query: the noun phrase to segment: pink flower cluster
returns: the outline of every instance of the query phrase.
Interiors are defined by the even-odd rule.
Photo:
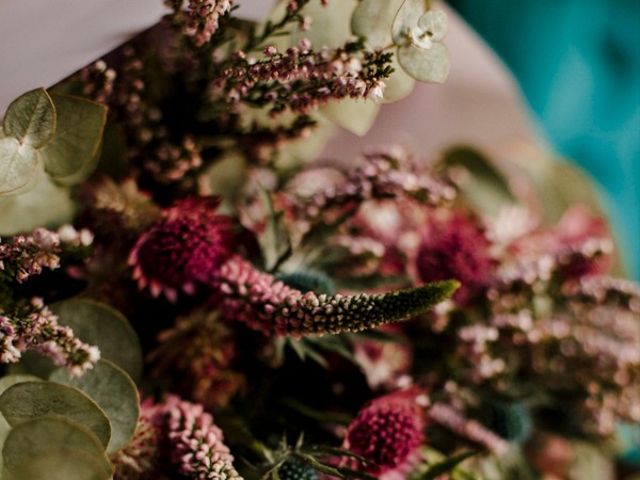
[[[184,29],[184,34],[192,38],[196,46],[202,46],[208,42],[218,29],[220,18],[230,12],[234,2],[233,0],[188,0],[188,6],[187,23]]]
[[[457,283],[443,282],[414,289],[397,291],[384,294],[360,294],[352,296],[317,294],[312,291],[305,293],[289,287],[271,275],[258,271],[246,260],[235,256],[223,265],[216,281],[216,290],[221,291],[220,300],[223,313],[228,318],[241,321],[253,328],[264,332],[268,335],[282,335],[335,334],[347,331],[356,332],[388,323],[409,319],[448,297],[457,287]]]
[[[282,53],[272,46],[265,47],[266,59],[247,58],[245,52],[236,52],[236,64],[225,69],[222,80],[216,79],[211,86],[213,92],[223,89],[227,99],[233,102],[241,101],[258,106],[270,106],[273,115],[287,109],[300,113],[304,113],[317,106],[335,100],[350,98],[366,98],[370,96],[380,97],[384,88],[384,80],[390,73],[388,55],[381,52],[363,52],[363,47],[356,44],[349,44],[343,48],[331,49],[325,47],[318,51],[312,50],[310,42],[306,39],[302,39],[297,46],[291,47]]]
[[[175,302],[179,291],[192,295],[199,284],[212,282],[222,265],[231,254],[234,239],[233,225],[228,217],[215,213],[219,201],[212,198],[193,197],[178,202],[164,212],[163,217],[139,238],[129,257],[129,263],[134,269],[134,277],[141,289],[148,287],[155,298],[163,292],[169,300]]]
[[[423,413],[417,399],[418,393],[413,390],[395,392],[376,399],[362,409],[354,420],[350,423],[344,443],[345,448],[364,458],[368,462],[361,466],[366,472],[378,476],[388,475],[393,472],[400,473],[410,469],[413,463],[419,459],[418,449],[424,441],[424,435],[423,431],[425,424]]]
[[[27,235],[19,235],[12,237],[5,243],[0,243],[0,270],[19,283],[25,282],[29,277],[40,274],[44,268],[55,269],[60,266],[60,254],[64,247],[74,247],[89,246],[93,240],[93,235],[87,230],[78,231],[68,225],[60,228],[57,233],[40,227]]]
[[[158,432],[161,447],[168,457],[161,456],[161,460],[169,460],[171,464],[181,475],[194,480],[241,480],[240,476],[233,466],[233,457],[223,442],[223,433],[214,423],[212,415],[204,411],[203,406],[185,401],[173,395],[167,397],[163,403],[152,407],[152,421]]]
[[[29,350],[34,350],[52,359],[56,365],[66,366],[72,375],[79,376],[92,367],[100,359],[100,353],[97,347],[88,345],[76,338],[70,328],[58,324],[57,318],[44,304],[40,298],[34,298],[28,306],[24,306],[9,317],[0,311],[0,363],[14,363],[20,359],[22,352]]]

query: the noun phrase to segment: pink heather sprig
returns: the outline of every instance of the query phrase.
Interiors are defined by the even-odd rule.
[[[242,480],[233,465],[233,457],[228,448],[223,442],[223,432],[215,425],[212,415],[204,411],[203,406],[185,401],[174,395],[169,395],[162,404],[158,405],[152,419],[160,437],[160,444],[166,452],[161,458],[170,460],[172,467],[177,469],[178,473],[190,479],[197,480]]]
[[[220,18],[230,12],[233,5],[233,0],[188,0],[188,7],[187,22],[185,26],[184,34],[192,38],[196,46],[200,47],[209,42],[212,37],[218,31]]]
[[[422,313],[451,295],[459,285],[454,281],[439,282],[412,289],[403,290],[382,294],[360,294],[352,296],[317,294],[312,291],[305,293],[287,286],[272,275],[259,271],[244,259],[234,256],[221,267],[213,289],[219,292],[221,307],[226,318],[243,322],[249,326],[268,335],[286,335],[335,334],[347,331],[356,332],[388,323],[406,320]]]
[[[100,357],[100,353],[97,347],[88,345],[75,337],[71,328],[58,324],[58,318],[44,304],[41,298],[35,298],[27,305],[23,305],[10,315],[0,311],[0,363],[16,363],[20,358],[23,351],[34,350],[52,359],[55,364],[61,366],[66,366],[72,375],[79,376],[93,367]]]
[[[60,266],[60,255],[65,248],[89,246],[93,240],[93,235],[87,230],[76,231],[72,226],[68,225],[60,228],[57,233],[43,228],[38,228],[30,234],[11,237],[5,242],[0,244],[0,270],[11,279],[21,284],[32,276],[40,274],[45,268],[53,270]]]
[[[425,422],[424,415],[421,407],[418,403],[419,392],[413,390],[399,391],[377,398],[360,410],[357,416],[349,425],[343,447],[364,458],[368,463],[359,466],[368,473],[378,476],[394,472],[405,473],[419,457],[418,449],[424,441],[424,431]]]
[[[352,212],[366,201],[391,199],[403,196],[408,197],[428,206],[439,206],[449,204],[456,198],[456,189],[446,181],[437,179],[425,172],[421,172],[414,168],[404,152],[389,152],[387,153],[374,153],[365,156],[363,164],[349,172],[344,180],[337,185],[332,185],[313,194],[310,198],[297,201],[296,216],[303,218],[307,222],[330,221],[334,217]]]
[[[313,108],[331,101],[349,98],[379,98],[384,87],[384,79],[391,74],[391,55],[383,52],[368,52],[364,50],[364,45],[359,43],[351,43],[336,49],[323,48],[318,51],[312,50],[310,42],[304,38],[297,46],[291,47],[282,53],[272,46],[266,47],[265,52],[267,58],[259,60],[248,56],[243,52],[236,52],[234,64],[224,69],[222,79],[215,80],[212,85],[212,93],[223,91],[227,100],[233,103],[242,102],[261,107],[269,106],[273,114],[288,110],[303,114]]]

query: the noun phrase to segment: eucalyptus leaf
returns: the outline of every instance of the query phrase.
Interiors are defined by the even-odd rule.
[[[7,389],[0,397],[0,411],[10,425],[14,427],[24,422],[47,415],[58,415],[84,426],[92,431],[98,438],[105,448],[109,443],[111,432],[109,420],[101,408],[92,400],[78,389],[53,382],[34,381],[15,384]]]
[[[394,44],[402,46],[408,45],[411,31],[417,26],[417,22],[428,9],[430,1],[422,0],[404,0],[396,15],[392,25],[392,37]]]
[[[40,378],[33,375],[25,374],[11,374],[0,378],[0,396],[9,388],[14,385],[20,383],[41,381]]]
[[[353,13],[351,20],[351,29],[354,34],[361,37],[365,37],[369,46],[375,49],[388,47],[393,41],[391,32],[393,23],[399,10],[403,3],[403,0],[362,0]]]
[[[32,230],[40,226],[55,228],[65,223],[69,223],[72,219],[74,211],[74,205],[70,197],[70,192],[66,189],[53,184],[42,170],[38,171],[35,182],[35,186],[24,193],[0,198],[0,235],[11,235]]]
[[[384,90],[384,103],[392,103],[408,96],[412,92],[415,87],[416,82],[414,78],[407,74],[398,63],[397,55],[393,55],[391,66],[394,70],[390,77],[385,80],[386,86]]]
[[[129,374],[136,383],[141,377],[143,363],[142,352],[137,335],[127,320],[121,313],[107,305],[92,300],[76,298],[56,303],[51,306],[52,311],[59,316],[59,322],[72,328],[76,336],[86,343],[98,346],[102,358],[110,360]]]
[[[56,94],[52,94],[51,97],[56,107],[58,123],[55,137],[42,150],[42,154],[46,171],[60,182],[66,184],[71,184],[83,179],[95,167],[106,121],[107,108],[103,105],[98,104],[82,98]]]
[[[443,83],[448,76],[450,68],[450,64],[448,51],[445,45],[439,42],[434,42],[429,49],[420,48],[412,44],[402,46],[398,48],[398,61],[407,74],[419,81],[428,82]]]
[[[5,135],[15,138],[21,144],[30,146],[35,149],[40,148],[52,139],[56,131],[56,110],[51,98],[43,87],[27,92],[12,102],[7,109],[3,124]]]
[[[83,391],[99,405],[109,418],[111,425],[111,438],[107,449],[107,453],[112,453],[124,447],[132,437],[138,421],[139,413],[139,398],[136,386],[126,372],[108,360],[102,359],[93,368],[80,377],[71,377],[66,369],[62,368],[55,370],[50,377],[51,381],[71,386]]]
[[[312,23],[309,29],[305,31],[298,31],[298,29],[291,34],[291,45],[296,44],[300,39],[305,38],[311,41],[312,46],[318,51],[322,46],[333,47],[339,47],[352,38],[350,20],[353,12],[358,4],[357,0],[342,0],[336,1],[328,6],[323,6],[320,0],[312,0],[302,9],[302,15],[308,16],[313,19]]]
[[[4,461],[2,480],[108,480],[113,474],[113,468],[105,454],[98,438],[90,431],[64,418],[56,417],[42,417],[21,423],[10,430],[2,450]]]
[[[460,167],[470,174],[470,178],[459,185],[463,194],[473,205],[477,205],[480,210],[491,215],[497,214],[506,206],[517,203],[517,199],[512,191],[509,181],[494,162],[480,152],[470,147],[461,146],[446,150],[441,163],[447,167]]]
[[[375,102],[359,99],[343,99],[343,100],[331,102],[324,106],[321,111],[323,115],[331,121],[350,132],[360,136],[365,135],[373,125],[380,109],[380,104]]]
[[[33,147],[28,144],[21,144],[18,139],[11,137],[5,137],[0,139],[0,196],[5,195],[15,195],[23,192],[28,186],[33,184],[33,179],[37,174],[40,164],[37,152]]]

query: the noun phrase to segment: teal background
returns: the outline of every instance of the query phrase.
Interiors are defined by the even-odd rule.
[[[515,76],[536,118],[539,129],[560,154],[583,167],[599,185],[614,228],[622,248],[628,274],[640,280],[640,128],[640,0],[450,0],[450,4],[465,18],[499,55]]]

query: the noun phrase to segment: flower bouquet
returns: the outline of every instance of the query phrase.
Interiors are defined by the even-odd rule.
[[[538,154],[535,159],[491,158],[469,147],[455,147],[430,158],[397,146],[363,152],[361,158],[316,159],[335,125],[364,134],[382,103],[405,98],[417,82],[445,82],[449,69],[446,14],[422,0],[282,0],[262,23],[239,19],[232,0],[166,0],[167,13],[161,23],[54,87],[26,92],[7,107],[0,132],[0,276],[0,432],[2,479],[108,480],[159,479],[454,479],[617,478],[639,467],[631,458],[640,415],[640,286],[611,274],[621,268],[612,238],[593,198],[591,185],[578,172]]]

